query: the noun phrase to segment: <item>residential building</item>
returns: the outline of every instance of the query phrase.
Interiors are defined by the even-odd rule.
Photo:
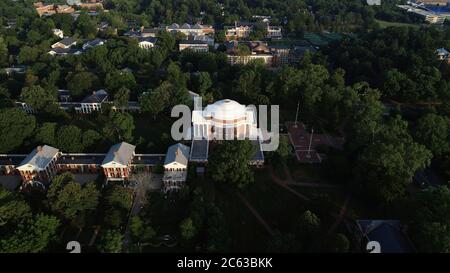
[[[444,24],[446,17],[443,15],[436,13],[430,11],[422,8],[414,7],[410,5],[396,5],[400,8],[404,10],[409,13],[415,14],[415,15],[420,17],[426,22],[432,24]]]
[[[381,0],[366,0],[367,5],[372,6],[380,6],[381,4]]]
[[[445,6],[449,5],[448,4],[448,0],[417,0],[416,3],[422,3],[426,5]]]
[[[139,47],[142,49],[149,49],[153,48],[156,44],[157,40],[157,38],[153,37],[139,37],[138,40]]]
[[[273,59],[272,64],[273,66],[278,67],[289,64],[289,58],[291,50],[292,49],[288,46],[280,45],[276,45],[274,46],[270,46],[270,51],[273,55]]]
[[[270,26],[268,23],[267,25],[267,38],[270,39],[274,40],[277,39],[282,39],[282,27],[280,26]]]
[[[193,37],[194,42],[195,41],[200,41],[205,43],[209,45],[210,46],[214,46],[214,37],[211,35],[197,35]]]
[[[79,109],[75,108],[76,111],[84,114],[88,114],[94,111],[101,111],[102,105],[103,103],[107,102],[108,98],[108,93],[104,90],[97,90],[99,91],[94,91],[92,95],[88,96],[81,101]]]
[[[273,55],[266,43],[259,41],[243,42],[231,41],[226,43],[227,51],[227,56],[229,63],[233,65],[238,64],[244,65],[249,63],[250,61],[259,60],[263,62],[268,67],[272,66],[273,62]],[[247,46],[250,52],[249,54],[239,52],[238,45],[243,45]]]
[[[70,172],[76,175],[105,173],[105,182],[112,181],[125,181],[129,179],[132,172],[137,170],[142,171],[150,171],[152,167],[163,163],[166,156],[165,154],[134,154],[135,146],[122,142],[112,146],[106,154],[102,153],[62,153],[57,149],[47,145],[39,146],[29,154],[0,154],[0,175],[16,176],[20,176],[24,186],[31,184],[36,184],[41,185],[44,189],[55,175],[66,172]]]
[[[98,38],[95,39],[90,41],[85,42],[82,47],[83,50],[88,50],[86,49],[92,48],[98,46],[104,45],[106,41],[102,39]]]
[[[41,181],[48,181],[52,179],[57,173],[56,161],[59,154],[59,150],[47,145],[39,146],[32,151],[19,165],[17,169],[24,181],[31,181],[36,180]]]
[[[72,99],[70,93],[70,91],[69,90],[59,89],[58,92],[58,101],[61,102],[70,102]]]
[[[101,166],[103,169],[107,181],[121,181],[126,180],[130,177],[132,159],[133,159],[135,152],[135,146],[127,143],[126,142],[122,142],[111,147],[107,154],[102,162]]]
[[[142,26],[140,29],[140,37],[146,38],[149,37],[156,37],[160,30],[159,28],[146,28]]]
[[[195,52],[207,52],[209,51],[209,47],[208,43],[202,41],[194,40],[184,40],[179,42],[179,51],[182,51],[186,49],[189,49]]]
[[[54,28],[56,29],[51,30],[53,31],[53,35],[60,38],[61,39],[65,38],[64,37],[64,32],[60,29]]]
[[[20,65],[22,66],[15,66],[4,68],[3,71],[9,76],[13,75],[14,74],[24,74],[26,71],[26,66]]]
[[[437,56],[438,60],[450,62],[450,52],[448,51],[444,48],[438,48],[435,52]]]
[[[168,26],[164,26],[164,25],[160,26],[160,29],[165,30],[168,32],[172,33],[176,33],[178,32],[182,33],[188,37],[199,35],[203,35],[214,34],[215,32],[214,28],[212,26],[208,25],[203,25],[198,23],[193,25],[185,23],[186,24],[181,25],[181,26],[175,23]]]
[[[50,47],[54,49],[57,48],[68,49],[77,44],[77,40],[75,38],[69,37],[65,37],[67,38],[64,38],[58,42],[55,43]]]
[[[250,33],[252,32],[254,27],[254,23],[238,22],[236,20],[234,26],[224,26],[226,39],[228,41],[232,40],[236,40],[246,38],[248,38]]]
[[[186,181],[187,177],[187,170],[189,158],[190,150],[188,146],[179,143],[169,147],[165,158],[164,165],[163,188],[163,192],[173,191],[177,191],[183,187]]]

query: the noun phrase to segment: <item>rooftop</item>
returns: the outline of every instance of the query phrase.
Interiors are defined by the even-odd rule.
[[[125,142],[121,142],[121,143],[116,144],[111,147],[105,157],[101,165],[105,165],[111,163],[116,163],[123,166],[127,166],[129,162],[131,162],[132,159],[134,154],[135,148],[135,146]]]
[[[53,147],[46,145],[42,146],[39,146],[32,151],[29,155],[27,155],[25,159],[19,164],[18,169],[23,168],[21,167],[28,168],[26,169],[31,168],[38,171],[43,170],[44,170],[56,155],[58,154],[59,150]]]
[[[175,162],[176,163],[186,166],[188,165],[189,156],[190,152],[190,148],[187,146],[179,143],[169,147],[166,156],[164,163],[164,165],[170,164]]]

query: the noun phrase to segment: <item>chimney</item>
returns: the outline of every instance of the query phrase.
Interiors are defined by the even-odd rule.
[[[96,95],[96,91],[93,91],[93,95]]]
[[[37,146],[37,151],[40,152],[42,151],[42,146]]]
[[[175,154],[176,152],[176,156],[180,155],[179,154],[179,148],[177,148]]]

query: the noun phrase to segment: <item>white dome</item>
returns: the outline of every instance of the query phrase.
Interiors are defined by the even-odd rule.
[[[206,116],[210,116],[216,119],[223,120],[232,120],[241,118],[246,116],[246,107],[233,100],[226,99],[218,101],[211,105],[208,105],[205,109]]]

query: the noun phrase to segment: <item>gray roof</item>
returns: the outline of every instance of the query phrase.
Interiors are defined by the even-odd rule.
[[[80,102],[83,103],[100,103],[104,102],[107,99],[108,95],[106,91],[104,90],[98,90],[91,95],[85,98]]]
[[[118,164],[124,165],[128,165],[129,161],[130,163],[133,158],[135,149],[135,146],[125,142],[121,142],[112,146],[109,150],[102,163],[102,165],[108,164],[108,163],[113,162],[120,163]]]
[[[190,151],[190,148],[187,146],[179,143],[169,147],[166,156],[164,163],[164,165],[176,162],[183,165],[187,165]]]
[[[75,39],[71,37],[66,37],[68,38],[65,38],[58,42],[59,43],[66,45],[64,46],[69,46],[76,42],[76,39]]]
[[[411,253],[416,251],[413,246],[407,237],[402,230],[401,226],[400,221],[394,220],[358,220],[357,224],[364,237],[365,237],[370,241],[376,241],[380,243],[382,253]]]
[[[19,165],[18,167],[20,167],[26,165],[30,165],[34,167],[34,168],[38,170],[42,170],[46,168],[53,158],[54,156],[58,154],[59,150],[56,148],[46,145],[42,146],[39,146],[36,148],[28,155],[26,157]]]
[[[157,38],[155,37],[140,37],[139,40],[139,42],[149,42],[155,44],[157,42]]]

